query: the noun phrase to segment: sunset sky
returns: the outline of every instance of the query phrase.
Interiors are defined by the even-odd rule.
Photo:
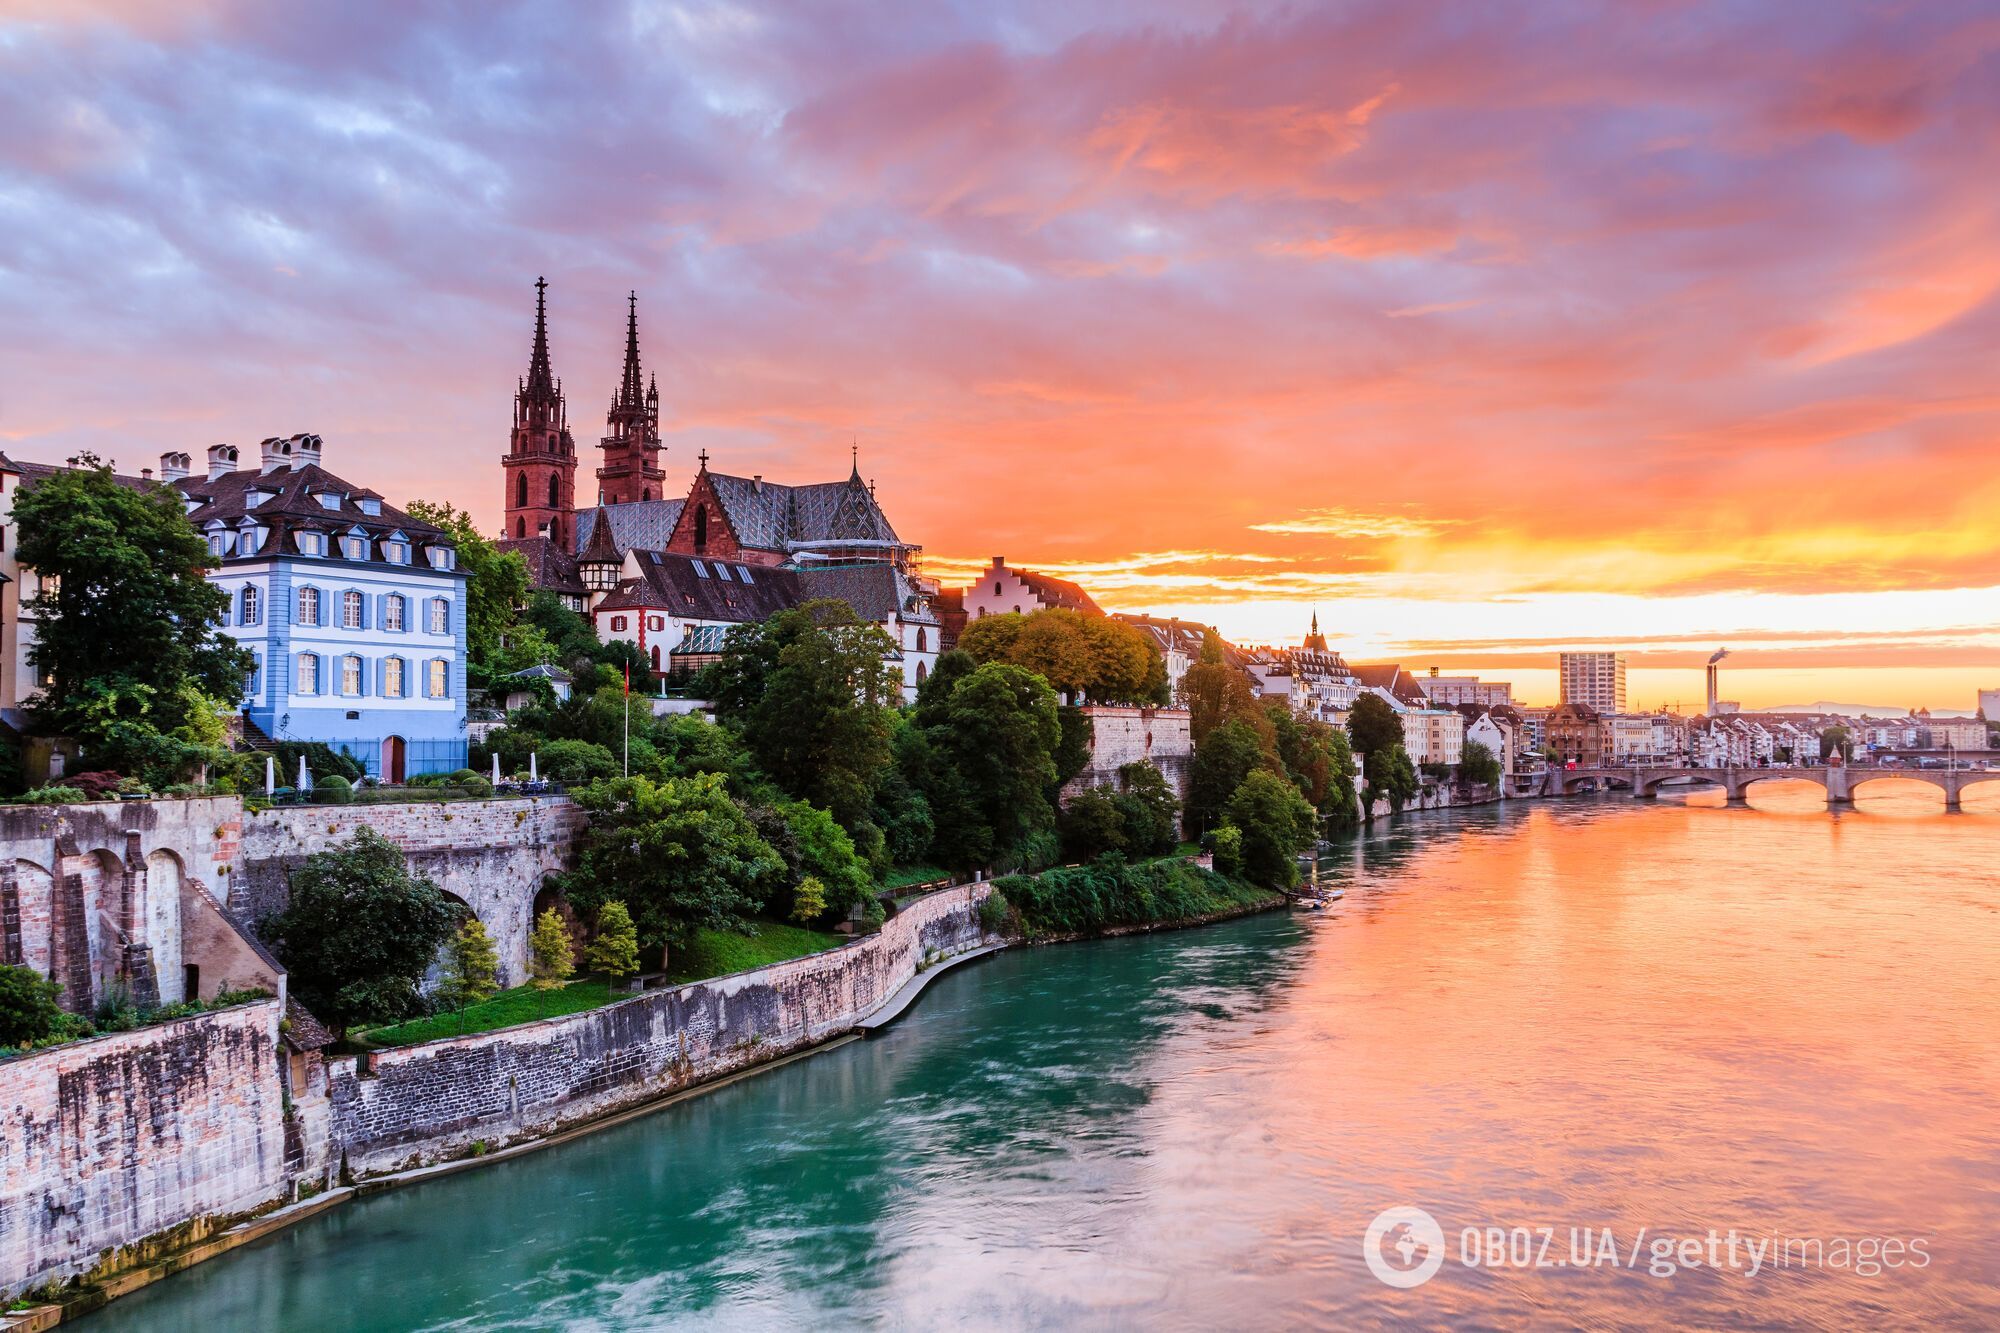
[[[1349,659],[1479,671],[1551,702],[1558,647],[1629,648],[1635,703],[1700,703],[1700,662],[1727,644],[1726,694],[1753,706],[1819,700],[1968,710],[2000,666],[2000,5],[1971,3],[1239,4],[1017,0],[916,4],[264,4],[0,0],[0,448],[19,460],[95,451],[134,471],[164,451],[317,431],[332,469],[393,498],[452,499],[497,531],[512,387],[527,365],[535,277],[549,278],[553,355],[580,444],[594,445],[615,380],[628,289],[637,291],[647,369],[658,372],[674,489],[705,447],[719,470],[797,482],[844,476],[852,440],[896,527],[953,581],[991,555],[1079,579],[1108,607],[1194,616],[1243,641],[1296,642],[1312,612]]]

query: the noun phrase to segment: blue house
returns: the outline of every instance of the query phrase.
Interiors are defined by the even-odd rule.
[[[223,563],[210,579],[231,594],[226,628],[255,658],[242,705],[249,721],[273,739],[324,742],[357,758],[371,776],[393,783],[419,774],[454,771],[466,765],[466,582],[447,534],[385,504],[378,493],[346,481],[321,467],[322,441],[312,434],[264,440],[258,467],[238,469],[238,449],[224,444],[209,448],[207,477],[191,476],[188,454],[164,455],[162,480],[184,493],[190,519]]]

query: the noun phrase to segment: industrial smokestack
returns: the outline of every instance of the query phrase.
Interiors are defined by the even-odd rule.
[[[1723,648],[1717,650],[1708,661],[1705,668],[1706,684],[1706,716],[1712,718],[1716,716],[1719,691],[1719,662],[1728,656],[1728,650]]]

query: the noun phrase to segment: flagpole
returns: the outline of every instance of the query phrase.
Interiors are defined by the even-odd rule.
[[[624,697],[622,709],[623,717],[623,769],[622,776],[629,778],[629,731],[630,665],[627,661],[624,670]]]

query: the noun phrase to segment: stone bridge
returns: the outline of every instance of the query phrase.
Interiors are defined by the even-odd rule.
[[[1656,798],[1660,787],[1668,783],[1722,786],[1730,803],[1742,803],[1750,786],[1763,781],[1801,781],[1820,785],[1826,792],[1829,806],[1852,805],[1857,788],[1875,781],[1894,780],[1927,783],[1944,791],[1946,809],[1960,809],[1963,789],[1982,782],[2000,781],[2000,770],[1893,769],[1816,767],[1708,767],[1634,766],[1549,770],[1544,777],[1543,794],[1569,795],[1587,781],[1607,790],[1617,783],[1629,787],[1636,799]]]

